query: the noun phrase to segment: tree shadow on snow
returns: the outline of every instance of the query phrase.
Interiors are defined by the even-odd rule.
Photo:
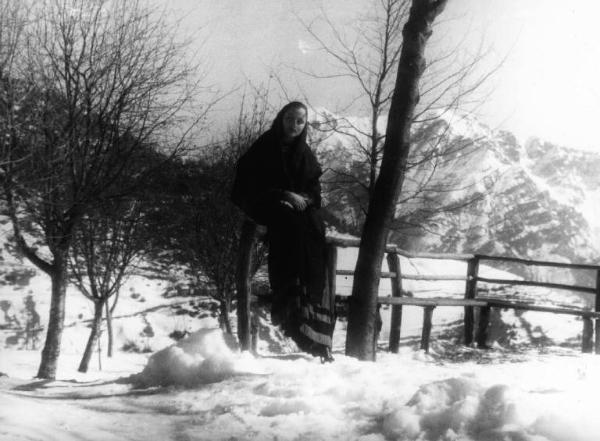
[[[161,387],[154,387],[142,388],[136,387],[135,375],[131,375],[113,380],[100,382],[96,381],[87,383],[74,380],[38,380],[16,386],[6,391],[17,395],[41,399],[62,400],[83,400],[98,399],[116,397],[133,397],[151,395],[157,394],[163,392],[167,388]],[[123,386],[119,391],[105,389],[111,386]]]
[[[300,353],[292,353],[288,354],[280,354],[256,355],[256,358],[261,359],[267,359],[289,361],[305,360],[310,361],[314,359],[311,355]]]

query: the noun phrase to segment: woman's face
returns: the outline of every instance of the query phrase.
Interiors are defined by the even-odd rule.
[[[283,127],[284,137],[289,140],[294,138],[300,135],[306,126],[307,120],[306,110],[303,108],[292,108],[287,110],[283,116]]]

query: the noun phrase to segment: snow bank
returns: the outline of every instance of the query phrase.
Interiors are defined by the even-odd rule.
[[[594,416],[594,396],[588,392],[599,382],[594,374],[600,363],[595,357],[558,357],[518,364],[475,364],[439,365],[427,354],[405,350],[399,355],[382,354],[378,363],[364,363],[338,354],[336,362],[325,366],[309,356],[291,359],[257,358],[231,349],[219,329],[201,329],[177,344],[155,353],[137,379],[139,385],[150,386],[178,385],[183,387],[172,411],[177,414],[183,409],[191,415],[212,415],[203,422],[204,437],[191,439],[225,439],[242,435],[249,428],[267,439],[349,439],[376,441],[488,441],[511,440],[536,441],[594,441],[600,431],[600,424]],[[163,410],[167,398],[154,395],[152,405]],[[222,381],[243,373],[264,373],[260,376],[237,377],[234,381]],[[222,413],[221,409],[230,409],[239,421],[232,421],[229,412]]]
[[[498,384],[484,389],[473,380],[464,378],[452,378],[420,386],[418,391],[407,404],[393,409],[383,418],[382,433],[386,439],[409,441],[417,440],[446,441],[454,440],[469,441],[492,441],[509,440],[538,441],[593,441],[598,439],[600,424],[593,415],[593,406],[584,409],[579,399],[573,401],[563,396],[550,406],[547,401],[502,384]],[[565,406],[572,408],[566,411]]]
[[[153,354],[142,372],[134,377],[135,384],[142,387],[176,385],[190,387],[220,381],[237,374],[258,373],[252,356],[247,353],[233,352],[227,344],[220,329],[200,329],[180,341]]]
[[[514,396],[510,388],[505,385],[495,385],[486,389],[473,380],[466,378],[452,378],[420,386],[418,391],[405,406],[398,407],[385,416],[383,424],[383,434],[390,439],[415,440],[419,439],[436,440],[471,439],[479,440],[504,439],[517,433],[523,435],[528,431],[520,424]]]
[[[302,355],[254,357],[231,349],[218,329],[202,329],[179,343],[154,354],[143,369],[143,364],[132,365],[130,372],[143,371],[136,378],[147,386],[178,385],[176,389],[141,391],[119,381],[86,382],[60,381],[14,390],[6,378],[0,380],[0,406],[0,439],[28,439],[33,441],[85,439],[89,441],[167,439],[186,439],[192,441],[224,441],[233,439],[343,441],[597,441],[600,423],[597,418],[596,392],[600,387],[600,357],[575,353],[552,355],[522,354],[510,362],[505,353],[469,350],[485,359],[456,363],[404,348],[398,354],[380,353],[376,363],[362,362],[336,352],[336,362],[322,365],[317,358]],[[265,375],[238,375],[242,373],[261,373]],[[124,377],[114,372],[116,380]],[[141,358],[144,354],[127,354]]]

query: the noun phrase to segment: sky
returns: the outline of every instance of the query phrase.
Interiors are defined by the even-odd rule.
[[[522,141],[533,135],[565,146],[600,151],[600,144],[597,140],[596,120],[600,112],[600,49],[597,45],[600,40],[600,28],[594,22],[600,11],[600,4],[593,0],[449,0],[431,44],[460,41],[465,51],[475,51],[482,43],[489,54],[480,68],[484,71],[503,64],[486,85],[486,95],[477,112],[482,121],[493,128],[511,130]],[[275,70],[293,99],[301,91],[316,105],[332,109],[339,106],[349,94],[349,85],[341,80],[327,81],[308,78],[293,71],[290,66],[327,69],[329,61],[321,53],[314,50],[315,43],[299,23],[299,16],[309,21],[326,11],[328,16],[342,28],[353,23],[371,4],[371,0],[306,0],[302,2],[287,0],[174,0],[168,4],[184,18],[181,28],[186,32],[196,32],[196,44],[207,64],[210,80],[224,92],[241,86],[226,102],[226,107],[220,110],[228,116],[240,101],[239,94],[245,79],[249,79],[255,84],[276,84],[276,80],[268,76]]]
[[[600,89],[597,82],[600,77],[600,30],[596,22],[600,8],[598,2],[587,0],[576,0],[567,2],[559,0],[488,0],[483,2],[465,0],[456,2],[456,9],[471,9],[464,14],[471,18],[487,41],[491,42],[499,55],[506,54],[507,59],[494,82],[497,86],[484,109],[490,122],[502,125],[522,137],[535,135],[572,147],[600,150],[596,133],[597,121],[600,114]]]

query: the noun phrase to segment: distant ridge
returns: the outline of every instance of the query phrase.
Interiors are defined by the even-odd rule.
[[[471,143],[468,154],[459,152],[444,158],[437,171],[441,176],[451,176],[460,180],[459,191],[445,193],[440,196],[440,203],[455,203],[458,207],[461,201],[471,200],[477,192],[477,201],[453,212],[434,215],[428,220],[427,231],[415,228],[396,233],[393,240],[408,250],[456,253],[479,253],[578,263],[600,263],[600,158],[600,154],[557,145],[538,138],[531,138],[521,144],[511,132],[491,129],[472,116],[448,113],[436,117],[432,126],[450,142]],[[336,133],[325,138],[319,146],[319,152],[344,151],[354,157],[352,137]],[[564,281],[591,282],[591,275],[577,273],[559,274],[537,273],[541,279],[560,279]],[[341,118],[323,109],[316,109],[313,119],[323,125],[323,119]],[[366,118],[348,118],[353,126],[361,130],[369,126]],[[321,155],[325,158],[344,158],[344,155]],[[399,213],[408,207],[398,206]],[[355,132],[353,136],[365,136]]]

